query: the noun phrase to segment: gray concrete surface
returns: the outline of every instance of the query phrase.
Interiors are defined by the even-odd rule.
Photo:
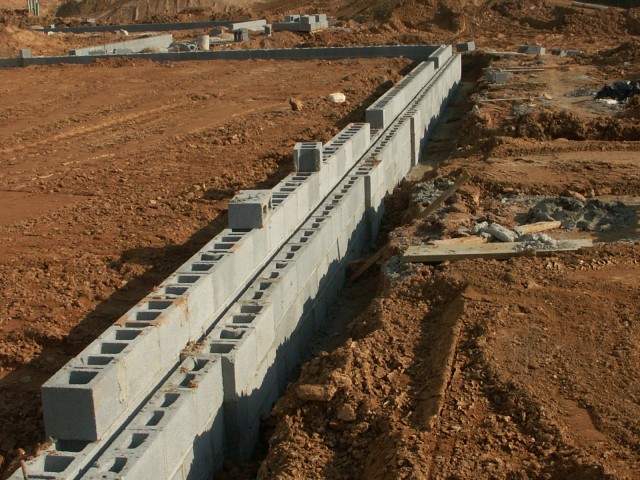
[[[118,42],[83,48],[76,49],[68,51],[70,56],[83,56],[123,54],[128,53],[138,53],[148,49],[166,50],[173,42],[173,34],[167,34]]]
[[[191,61],[230,60],[322,60],[334,60],[356,58],[393,58],[401,56],[416,61],[425,61],[438,47],[427,45],[393,46],[333,47],[282,49],[239,50],[223,50],[204,52],[195,52],[128,54],[122,56],[128,58],[146,59],[156,61]],[[29,62],[34,65],[79,64],[89,64],[100,58],[112,58],[114,55],[93,55],[75,56],[70,55],[48,57],[42,56],[32,57]],[[21,66],[20,60],[16,58],[0,58],[0,67],[16,67]]]

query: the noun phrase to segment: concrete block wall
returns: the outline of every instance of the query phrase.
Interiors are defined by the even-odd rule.
[[[102,439],[94,442],[58,441],[55,448],[27,464],[33,478],[78,478],[81,471],[91,478],[206,478],[227,454],[239,459],[249,456],[257,438],[260,415],[269,411],[273,402],[284,388],[289,374],[295,369],[315,331],[323,324],[327,309],[344,282],[346,265],[375,237],[385,194],[392,191],[413,164],[416,139],[426,139],[427,133],[416,130],[422,124],[427,131],[434,123],[426,121],[443,108],[437,99],[447,100],[460,79],[458,56],[447,59],[387,130],[379,131],[366,124],[351,124],[323,147],[321,171],[293,173],[274,188],[270,228],[223,231],[171,277],[81,355],[82,362],[69,364],[61,372],[66,380],[73,378],[62,390],[80,389],[95,382],[96,391],[83,394],[97,400],[98,407],[113,400],[113,389],[117,399],[139,385],[140,378],[155,368],[154,361],[163,362],[161,331],[163,327],[184,342],[184,329],[206,334],[206,341],[187,358],[166,369],[175,372],[146,391],[134,412],[129,411],[125,429],[117,435],[113,424]],[[244,263],[263,266],[266,260],[253,264],[268,249],[271,260],[253,274],[237,301],[228,303],[226,312],[196,329],[175,305],[187,305],[196,311],[211,306],[216,288],[225,293],[224,286],[214,280],[213,269],[226,281],[233,272],[232,250],[247,258],[254,245],[266,245]],[[274,250],[270,250],[270,241],[289,231],[294,232]],[[74,419],[77,410],[75,399],[66,400],[75,407],[65,412]],[[150,457],[165,458],[163,465],[147,464]],[[118,359],[120,354],[133,351],[130,359]],[[166,453],[166,439],[171,438],[172,451]],[[208,267],[230,262],[223,270]],[[160,429],[159,424],[167,414],[167,425]],[[210,367],[197,369],[195,360]],[[139,471],[154,472],[140,477]],[[21,478],[18,471],[12,478]],[[247,242],[244,248],[235,246]]]
[[[74,56],[100,55],[104,54],[125,53],[137,53],[147,49],[167,49],[173,42],[173,34],[167,34],[125,41],[71,50],[69,51],[69,55]]]
[[[415,68],[394,87],[373,103],[366,111],[366,121],[370,124],[372,128],[381,129],[386,129],[406,107],[406,106],[416,95],[434,73],[434,63],[431,61],[426,61],[421,63]]]
[[[181,367],[169,378],[164,387],[157,391],[151,399],[100,457],[81,477],[89,479],[180,479],[188,477],[192,479],[209,479],[215,466],[219,465],[223,458],[223,413],[221,408],[223,400],[221,362],[214,356],[202,357],[190,356],[182,362]]]
[[[356,58],[394,58],[400,56],[416,61],[425,61],[437,48],[429,45],[392,45],[389,46],[329,47],[283,49],[233,50],[223,50],[196,52],[147,53],[132,53],[120,55],[129,58],[138,58],[156,61],[190,61],[233,60],[333,60]],[[50,57],[40,56],[32,57],[29,61],[30,65],[83,64],[90,64],[99,58],[109,58],[113,55],[104,54],[102,55],[82,55],[54,56]],[[18,58],[0,58],[0,68],[22,66],[22,60]]]
[[[125,419],[140,402],[147,391],[159,382],[163,374],[176,364],[181,350],[187,343],[199,340],[211,327],[222,313],[239,294],[265,261],[293,232],[362,154],[368,145],[369,129],[368,124],[352,124],[344,129],[332,144],[319,172],[303,172],[288,176],[273,189],[270,210],[264,228],[224,230],[183,265],[144,300],[137,305],[51,378],[42,387],[43,410],[47,435],[64,440],[97,441],[112,431],[111,427]]]
[[[47,382],[43,387],[43,408],[47,433],[57,439],[93,442],[111,434],[114,425],[121,423],[139,403],[147,391],[177,362],[180,351],[186,343],[201,338],[274,250],[294,231],[369,146],[369,124],[353,124],[348,126],[329,143],[319,172],[290,174],[273,189],[272,207],[266,227],[242,231],[235,229],[224,230],[166,280],[148,297],[129,312]]]
[[[310,32],[328,28],[328,20],[326,14],[312,14],[308,15],[287,15],[284,22],[277,22],[273,23],[273,31],[291,31]]]
[[[230,28],[231,32],[232,31],[240,29],[245,29],[250,31],[259,32],[263,32],[266,24],[267,26],[267,22],[264,18],[260,20],[258,20],[239,22],[234,22],[227,26]]]
[[[429,55],[428,60],[433,61],[436,69],[438,69],[443,66],[446,61],[452,56],[453,52],[451,45],[442,45],[438,47],[433,53]]]

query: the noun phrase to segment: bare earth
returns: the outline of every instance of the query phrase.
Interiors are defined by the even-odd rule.
[[[348,287],[333,312],[333,325],[264,423],[264,440],[250,465],[227,465],[219,478],[320,479],[386,478],[634,479],[640,467],[640,230],[634,224],[626,229],[595,233],[559,230],[549,233],[558,238],[591,238],[600,243],[592,249],[541,257],[533,254],[505,261],[469,260],[432,266],[391,262],[381,272],[377,266]],[[297,141],[326,141],[350,121],[362,121],[365,107],[410,69],[409,61],[400,59],[329,62],[190,62],[161,64],[135,60],[102,61],[93,65],[3,70],[0,88],[0,332],[0,479],[15,470],[23,452],[31,456],[46,441],[41,420],[39,385],[226,225],[226,202],[241,188],[269,188],[290,171],[292,146]],[[394,43],[446,43],[474,39],[481,50],[513,50],[522,43],[585,51],[580,57],[492,57],[485,54],[465,55],[463,83],[425,152],[425,160],[388,201],[379,247],[389,242],[396,254],[431,237],[455,237],[482,218],[515,226],[532,201],[543,196],[577,196],[622,201],[640,210],[640,103],[611,107],[594,101],[592,92],[615,80],[640,78],[640,9],[598,12],[569,8],[569,1],[444,2],[411,0],[406,2],[326,2],[326,10],[352,31],[329,31],[309,36],[285,33],[270,38],[268,47]],[[58,54],[75,47],[113,40],[116,34],[48,37],[27,28],[34,20],[9,10],[0,17],[0,54],[13,55],[28,43],[37,54]],[[473,178],[432,218],[413,220],[420,207],[410,197],[422,181],[454,178],[464,167]],[[146,1],[150,20],[221,18],[225,9],[213,6],[174,15]],[[276,15],[306,9],[304,2],[280,2],[227,10],[228,15]],[[505,85],[488,85],[480,79],[484,68],[519,69]],[[101,21],[124,19],[113,1],[99,12]],[[338,107],[325,101],[327,93],[344,91],[349,102]],[[248,46],[263,48],[266,40],[256,35]],[[290,98],[302,100],[303,110],[292,111]]]

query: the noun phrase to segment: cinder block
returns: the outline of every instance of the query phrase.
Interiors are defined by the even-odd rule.
[[[297,142],[294,148],[294,167],[297,172],[316,172],[320,171],[322,163],[322,155],[323,147],[321,142]]]
[[[430,61],[421,63],[407,76],[370,106],[366,111],[366,121],[371,124],[371,128],[378,129],[386,129],[406,107],[408,103],[412,100],[434,74],[434,67],[437,63],[437,60],[446,55],[446,51],[438,51],[429,57]]]
[[[111,328],[103,334],[80,354],[42,385],[43,413],[47,435],[57,439],[91,441],[99,440],[110,430],[141,397],[162,371],[160,359],[160,346],[158,329],[148,328],[141,334],[141,330],[133,330]]]
[[[506,83],[509,79],[511,75],[507,72],[506,72],[491,70],[485,72],[485,80],[490,83],[496,83],[501,84]]]
[[[434,62],[436,70],[437,69],[441,68],[452,55],[452,49],[451,45],[441,45],[428,57],[430,61]]]
[[[522,45],[518,47],[517,52],[520,53],[536,55],[544,55],[545,53],[545,49],[546,48],[535,45]]]
[[[271,190],[248,190],[240,193],[233,197],[228,206],[229,226],[232,229],[243,229],[262,228],[265,224],[271,212],[272,206],[272,194]]]
[[[233,30],[234,36],[234,41],[237,42],[248,41],[250,40],[249,31],[248,29],[244,28],[240,28]]]
[[[76,56],[99,55],[125,49],[134,52],[140,52],[146,49],[167,49],[173,42],[173,35],[167,34],[120,42],[106,44],[102,45],[70,50],[68,55]]]
[[[469,42],[465,42],[457,44],[457,48],[456,46],[458,52],[467,52],[474,51],[476,50],[476,46],[474,41],[467,41]]]
[[[182,362],[182,367],[168,379],[164,388],[157,392],[123,432],[114,441],[84,478],[172,478],[176,471],[181,470],[186,457],[192,456],[199,470],[206,470],[211,473],[220,459],[223,446],[220,428],[220,415],[223,399],[221,365],[214,357],[200,358],[189,357]],[[208,448],[201,448],[202,455],[192,455],[194,449],[206,442]]]

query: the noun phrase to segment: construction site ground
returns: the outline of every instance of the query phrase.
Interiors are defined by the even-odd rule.
[[[522,255],[508,260],[466,260],[435,264],[401,264],[398,259],[408,245],[424,245],[429,237],[453,238],[482,219],[513,227],[536,199],[546,196],[623,201],[638,212],[640,205],[640,102],[614,106],[593,100],[593,94],[608,82],[640,78],[640,9],[599,12],[569,7],[570,1],[479,1],[327,2],[325,9],[351,31],[331,30],[313,35],[277,34],[267,41],[273,47],[391,43],[447,43],[474,39],[481,52],[463,56],[463,82],[424,153],[424,160],[386,201],[386,214],[376,248],[387,246],[395,256],[348,284],[332,312],[331,326],[318,340],[311,357],[264,422],[262,439],[252,463],[226,466],[219,478],[302,479],[493,478],[634,479],[640,469],[640,231],[638,225],[598,232],[555,230],[549,234],[558,238],[593,238],[596,246],[576,252]],[[405,59],[293,62],[153,62],[112,58],[86,66],[33,67],[2,70],[0,122],[0,479],[46,444],[40,409],[39,386],[226,225],[226,203],[239,189],[270,188],[290,171],[295,141],[326,141],[349,122],[364,120],[364,109],[412,67]],[[93,43],[66,34],[47,37],[28,28],[34,20],[6,9],[0,29],[0,46],[13,54],[29,46],[42,55]],[[456,178],[464,168],[472,177],[434,216],[416,221],[421,205],[416,194],[424,183]],[[514,51],[519,44],[581,50],[582,56],[494,56],[488,50]],[[314,6],[294,1],[241,7],[245,15],[273,15]],[[203,13],[178,16],[151,11],[149,19],[204,20],[224,14],[213,6]],[[513,70],[506,84],[488,84],[482,79],[484,68]],[[330,92],[344,92],[349,102],[339,105],[325,100]],[[267,40],[256,35],[248,45],[260,49]],[[391,8],[384,19],[369,6]],[[110,21],[113,1],[100,21]]]

